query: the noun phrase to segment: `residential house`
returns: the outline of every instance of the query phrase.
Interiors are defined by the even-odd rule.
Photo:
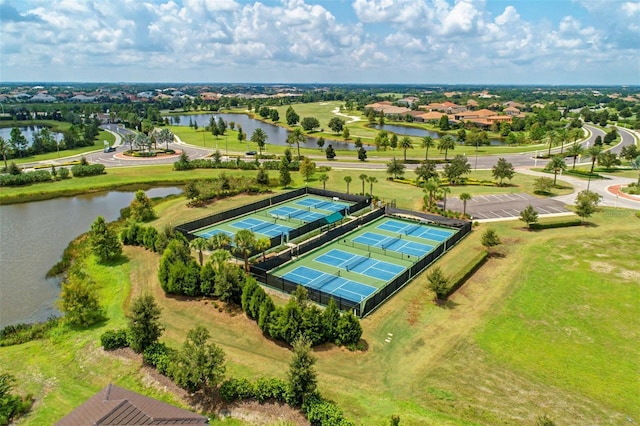
[[[208,424],[208,418],[117,386],[109,384],[80,406],[56,423],[56,426],[120,425],[124,426],[135,425],[168,425],[177,424],[204,425]]]

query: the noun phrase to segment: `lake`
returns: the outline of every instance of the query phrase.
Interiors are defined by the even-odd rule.
[[[210,119],[213,116],[217,120],[220,116],[227,124],[234,121],[236,131],[239,125],[249,140],[254,129],[261,128],[268,135],[267,144],[283,146],[288,146],[286,140],[290,132],[286,128],[254,119],[245,114],[235,114],[217,113],[215,114],[177,115],[170,115],[169,119],[171,123],[181,126],[189,126],[189,123],[196,123],[200,127],[205,127],[209,125]],[[325,139],[324,149],[330,144],[337,150],[356,150],[354,143]],[[300,145],[308,148],[318,148],[317,143],[317,138],[308,137],[306,144]],[[368,146],[364,146],[365,149],[375,149],[375,147]],[[246,141],[255,149],[252,142]],[[178,117],[179,123],[174,122]]]
[[[45,126],[34,126],[30,127],[18,127],[23,135],[27,140],[30,146],[33,141],[33,137],[34,133],[39,132]],[[11,134],[12,128],[8,127],[3,127],[5,128],[0,128],[0,135],[4,140],[8,142],[11,138]],[[62,140],[62,134],[57,132],[51,132],[51,135],[57,140]]]
[[[134,192],[111,191],[107,193],[101,193],[27,203],[0,206],[0,288],[0,328],[13,324],[38,322],[60,314],[54,305],[60,291],[60,280],[56,278],[49,279],[45,278],[47,271],[60,260],[63,252],[70,242],[82,233],[87,232],[97,216],[101,215],[108,221],[116,220],[119,216],[121,208],[128,206],[134,198]],[[182,189],[175,187],[149,189],[146,193],[151,198],[180,193]]]

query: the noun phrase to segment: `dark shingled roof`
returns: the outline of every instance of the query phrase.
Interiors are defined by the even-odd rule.
[[[180,424],[199,425],[208,424],[208,418],[191,412],[113,385],[110,384],[55,424],[59,426],[106,425],[175,425]]]

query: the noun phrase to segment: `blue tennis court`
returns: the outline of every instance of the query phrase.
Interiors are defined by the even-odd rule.
[[[402,234],[433,241],[442,242],[446,240],[455,233],[455,231],[442,228],[421,223],[414,224],[392,219],[389,219],[384,222],[375,228],[395,233]]]
[[[403,271],[404,267],[390,263],[374,259],[369,257],[351,253],[336,249],[333,249],[313,259],[318,262],[350,271],[356,272],[367,276],[385,281],[391,281],[397,275]]]
[[[298,209],[293,207],[287,206],[282,206],[277,208],[273,209],[268,212],[271,216],[276,218],[287,219],[291,218],[299,220],[306,222],[312,222],[321,218],[325,217],[325,215],[317,212],[312,212],[308,210]]]
[[[288,233],[293,228],[288,226],[265,221],[260,220],[253,217],[246,217],[239,221],[231,223],[230,226],[242,229],[249,229],[255,233],[265,235],[271,237]]]
[[[335,295],[354,302],[360,302],[376,291],[376,288],[335,275],[329,274],[304,266],[300,266],[281,276],[286,279],[309,288],[320,290],[331,295]]]
[[[317,209],[334,212],[343,210],[349,207],[349,204],[335,201],[329,201],[315,198],[311,197],[307,197],[300,200],[295,201],[294,204],[299,205],[304,207]]]
[[[410,255],[421,257],[425,255],[432,250],[434,246],[407,240],[402,238],[402,236],[396,237],[390,237],[370,232],[366,232],[353,239],[356,243],[363,244]]]

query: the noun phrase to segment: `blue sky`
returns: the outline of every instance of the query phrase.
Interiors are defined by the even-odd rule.
[[[163,82],[366,83],[457,84],[541,84],[640,85],[640,0],[267,0],[261,1],[235,0],[0,0],[0,81]]]

